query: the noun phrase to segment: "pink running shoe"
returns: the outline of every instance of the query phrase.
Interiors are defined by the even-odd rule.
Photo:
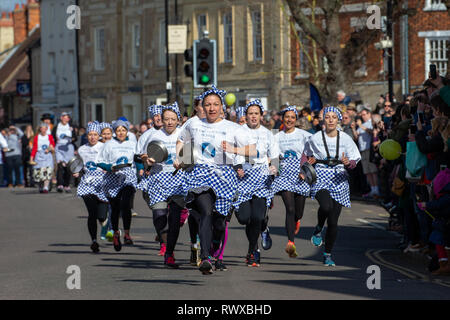
[[[185,209],[182,209],[180,219],[180,225],[181,227],[185,225],[184,224],[187,222],[189,215],[189,210],[187,208],[183,208]]]
[[[165,243],[161,243],[160,248],[160,250],[158,254],[160,256],[164,256],[166,251],[166,245]]]

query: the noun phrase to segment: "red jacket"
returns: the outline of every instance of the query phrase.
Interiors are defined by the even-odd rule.
[[[33,145],[31,155],[31,156],[34,160],[34,158],[37,152],[38,144],[38,136],[41,134],[36,134],[33,140]],[[55,147],[55,142],[52,135],[48,135],[50,144],[54,147]]]

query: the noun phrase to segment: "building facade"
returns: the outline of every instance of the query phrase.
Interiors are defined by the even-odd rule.
[[[40,3],[42,11],[41,18],[41,37],[40,46],[35,46],[32,51],[33,67],[33,118],[35,122],[39,120],[42,114],[47,113],[54,114],[57,119],[62,112],[71,112],[74,123],[79,123],[78,69],[76,30],[71,30],[65,25],[68,18],[67,9],[70,5],[75,5],[75,0],[41,0]]]

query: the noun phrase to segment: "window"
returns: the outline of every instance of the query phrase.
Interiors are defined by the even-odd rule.
[[[261,10],[259,9],[254,9],[256,10],[252,10],[251,15],[252,22],[253,44],[253,60],[256,61],[261,61],[262,59],[262,31],[261,14]]]
[[[105,68],[105,29],[102,27],[95,29],[95,70],[104,70]]]
[[[445,3],[441,0],[426,0],[425,2],[425,6],[424,11],[446,11],[447,8],[446,7]]]
[[[139,68],[140,66],[140,24],[134,24],[132,27],[132,37],[133,41],[132,46],[132,67],[135,68]]]
[[[224,62],[227,63],[232,63],[233,61],[233,29],[232,18],[232,14],[230,11],[229,13],[225,13],[223,17],[224,39]]]
[[[426,41],[426,78],[428,78],[429,66],[431,64],[435,64],[437,68],[438,74],[445,75],[448,71],[448,54],[450,43],[450,38],[427,38]]]
[[[300,31],[298,33],[298,38],[303,46],[304,50],[301,48],[299,44],[298,45],[298,63],[297,68],[298,66],[299,72],[298,77],[303,78],[308,78],[309,76],[308,63],[308,59],[306,55],[305,51],[309,52],[309,42],[304,32]]]
[[[203,37],[203,33],[206,29],[207,31],[207,21],[206,14],[201,14],[197,16],[197,25],[198,35],[198,39],[202,39]]]
[[[165,67],[166,65],[166,27],[165,20],[161,20],[159,26],[160,24],[159,41],[159,56],[158,63],[160,67]]]

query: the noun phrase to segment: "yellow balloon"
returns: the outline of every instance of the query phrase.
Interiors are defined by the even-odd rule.
[[[394,160],[400,157],[402,151],[401,146],[397,141],[390,139],[386,140],[380,144],[379,150],[380,154],[384,159],[389,160]]]
[[[228,106],[232,106],[236,101],[236,96],[232,93],[228,93],[225,97],[225,101]]]

